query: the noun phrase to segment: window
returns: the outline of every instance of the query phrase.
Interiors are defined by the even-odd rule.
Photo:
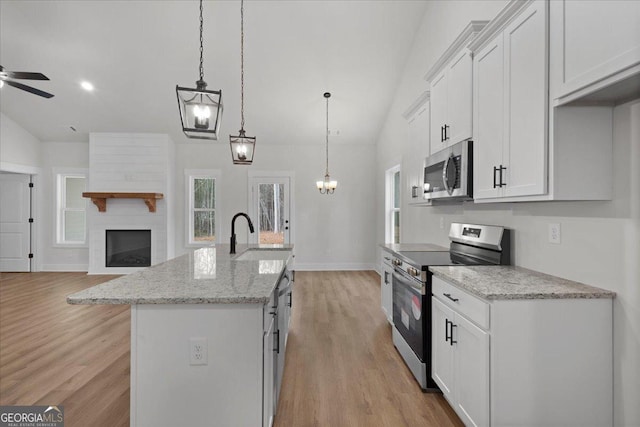
[[[219,182],[220,172],[212,170],[187,170],[184,174],[188,177],[187,182],[188,211],[187,214],[188,221],[187,222],[188,228],[187,233],[188,237],[187,246],[204,246],[213,244],[217,241],[216,236],[219,229],[216,219],[216,212],[217,208],[216,199],[216,190],[219,186]]]
[[[81,196],[86,187],[86,173],[74,172],[56,174],[56,194],[57,198],[56,217],[56,243],[60,245],[86,245],[86,199]]]
[[[385,223],[385,239],[387,243],[400,243],[400,166],[398,165],[386,171],[386,203],[385,210],[386,214]]]

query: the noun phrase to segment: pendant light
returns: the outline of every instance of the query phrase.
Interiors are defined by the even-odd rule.
[[[183,131],[188,138],[217,140],[223,108],[221,90],[217,91],[206,90],[208,84],[204,81],[203,60],[203,2],[200,0],[200,50],[199,79],[196,83],[196,89],[180,87],[176,85],[176,90],[182,126]]]
[[[244,16],[243,0],[241,0],[241,40],[240,44],[241,48],[241,128],[239,131],[239,135],[235,136],[230,135],[230,145],[233,162],[234,164],[245,165],[251,165],[253,160],[256,138],[257,137],[248,137],[245,135],[244,124],[244,23],[243,14]]]
[[[329,156],[328,151],[329,129],[328,123],[329,117],[328,109],[329,101],[329,97],[332,95],[328,92],[324,92],[324,96],[326,99],[326,170],[324,180],[316,182],[317,187],[321,194],[333,194],[337,186],[337,181],[331,181],[329,173]]]

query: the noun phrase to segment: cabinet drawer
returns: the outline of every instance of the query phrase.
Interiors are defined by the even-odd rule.
[[[433,276],[432,287],[432,294],[442,302],[470,320],[485,330],[489,330],[489,304],[482,300],[455,286],[437,277]]]

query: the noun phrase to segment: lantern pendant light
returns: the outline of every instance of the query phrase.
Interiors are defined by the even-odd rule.
[[[244,16],[243,0],[241,0],[241,76],[241,128],[239,131],[239,135],[235,136],[230,135],[230,145],[233,162],[234,164],[245,165],[251,165],[253,160],[256,138],[257,137],[247,137],[244,128],[244,23],[243,14]]]
[[[203,2],[200,0],[200,50],[199,79],[196,83],[195,89],[176,86],[176,90],[182,126],[183,131],[188,138],[217,140],[218,136],[223,109],[222,98],[222,90],[216,91],[207,90],[207,84],[204,80],[203,61]]]
[[[328,111],[329,99],[331,95],[329,92],[325,92],[323,96],[326,98],[326,168],[324,180],[316,182],[317,187],[321,194],[333,194],[337,186],[337,181],[330,179],[329,170],[329,156],[328,151],[329,129],[328,125],[329,115]]]

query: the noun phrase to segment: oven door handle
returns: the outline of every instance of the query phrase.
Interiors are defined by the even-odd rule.
[[[407,288],[417,295],[426,295],[426,287],[424,284],[420,285],[418,283],[415,279],[408,277],[405,273],[398,269],[394,269],[392,276],[393,283],[398,283]]]

